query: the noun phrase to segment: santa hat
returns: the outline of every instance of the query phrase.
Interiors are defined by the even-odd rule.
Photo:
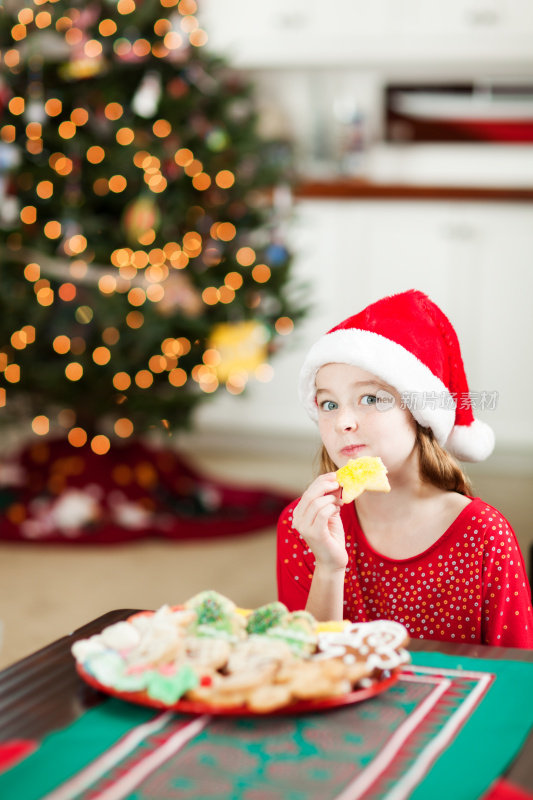
[[[467,381],[457,336],[451,323],[434,302],[420,291],[412,290],[381,299],[333,328],[313,345],[304,362],[300,375],[299,391],[301,400],[313,420],[318,420],[315,381],[317,370],[328,363],[346,363],[366,370],[396,389],[416,420],[424,427],[431,428],[438,443],[459,459],[466,461],[481,461],[489,456],[494,446],[494,433],[487,424],[474,418]]]

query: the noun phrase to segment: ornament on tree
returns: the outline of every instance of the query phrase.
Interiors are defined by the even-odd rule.
[[[89,5],[78,12],[75,18],[76,22],[75,28],[80,34],[72,38],[75,39],[71,45],[69,61],[61,66],[59,72],[67,80],[76,80],[92,78],[106,71],[107,65],[103,55],[103,48],[94,40],[90,40],[87,30],[98,21],[99,9],[95,6]]]
[[[129,203],[123,214],[122,223],[130,244],[138,244],[144,235],[151,231],[157,232],[161,222],[161,216],[156,201],[148,195],[138,197]]]
[[[269,334],[267,329],[261,322],[254,320],[247,320],[234,323],[220,323],[214,327],[208,342],[208,348],[216,350],[220,358],[219,363],[215,365],[216,375],[219,381],[225,382],[237,373],[250,374],[267,361]]]
[[[4,224],[7,225],[13,224],[18,215],[19,209],[19,202],[16,196],[9,192],[9,174],[20,162],[21,158],[19,149],[14,144],[6,143],[0,141],[0,225]]]
[[[0,115],[7,104],[9,100],[12,95],[7,84],[3,79],[0,74]]]
[[[173,77],[168,83],[166,89],[168,93],[173,99],[177,100],[185,96],[189,91],[189,84],[180,77]]]
[[[219,127],[214,127],[206,136],[206,144],[209,149],[214,152],[221,152],[229,145],[229,139],[226,131]]]
[[[289,257],[289,252],[282,242],[273,241],[266,249],[265,258],[271,268],[276,268],[281,266],[286,263]]]
[[[163,282],[164,293],[163,297],[158,302],[155,309],[163,316],[171,316],[180,311],[189,318],[199,317],[204,307],[200,293],[194,286],[188,276],[182,272],[172,271],[167,279]]]
[[[132,99],[132,108],[137,115],[147,119],[154,116],[158,108],[162,91],[160,74],[150,70],[143,78]]]

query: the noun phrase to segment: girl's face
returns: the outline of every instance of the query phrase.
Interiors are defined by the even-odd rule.
[[[416,464],[416,423],[410,412],[401,406],[400,397],[395,390],[372,374],[358,367],[340,363],[332,363],[319,368],[316,378],[316,400],[318,408],[318,424],[322,441],[333,463],[340,467],[351,459],[363,456],[380,456],[391,475],[407,465],[408,460]]]

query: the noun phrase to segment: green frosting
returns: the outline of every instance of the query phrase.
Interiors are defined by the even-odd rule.
[[[147,692],[149,696],[166,704],[170,705],[175,703],[189,690],[196,687],[199,683],[198,677],[195,671],[188,665],[184,663],[174,675],[164,675],[155,670],[148,672]]]
[[[223,621],[227,618],[231,618],[235,607],[234,603],[224,596],[214,591],[205,591],[196,595],[187,602],[186,606],[192,609],[196,612],[198,625],[211,624]]]
[[[205,624],[193,626],[192,633],[199,638],[213,638],[222,639],[229,642],[233,642],[238,640],[238,638],[234,633],[234,626],[231,620],[227,619],[225,620],[221,620],[209,625]]]
[[[317,624],[316,620],[312,614],[304,610],[298,610],[290,613],[286,619],[285,622],[289,624],[293,623],[297,623],[301,625],[310,632],[314,631]]]
[[[147,680],[147,672],[136,672],[131,674],[127,673],[125,663],[120,655],[113,651],[106,651],[101,653],[95,654],[85,663],[85,666],[92,675],[103,685],[112,687],[120,691],[133,692],[142,690],[146,688]]]
[[[308,630],[296,624],[290,625],[281,625],[273,626],[266,631],[265,635],[269,637],[283,641],[298,655],[300,655],[313,652],[316,646],[316,637],[309,634]]]
[[[249,634],[263,634],[269,629],[279,624],[288,614],[288,610],[286,606],[278,601],[257,608],[248,616],[246,629]]]

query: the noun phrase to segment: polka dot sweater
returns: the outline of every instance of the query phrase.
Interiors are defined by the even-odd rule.
[[[519,546],[511,526],[499,512],[477,497],[462,511],[438,541],[421,554],[404,560],[391,559],[381,555],[370,546],[359,524],[354,503],[344,506],[341,510],[349,559],[345,574],[344,597],[344,617],[354,621],[365,621],[388,618],[403,623],[412,637],[445,641],[533,648],[533,616],[529,587]],[[301,536],[292,526],[292,516],[297,500],[286,508],[279,519],[277,569],[279,599],[292,610],[305,608],[315,564],[314,557]]]

